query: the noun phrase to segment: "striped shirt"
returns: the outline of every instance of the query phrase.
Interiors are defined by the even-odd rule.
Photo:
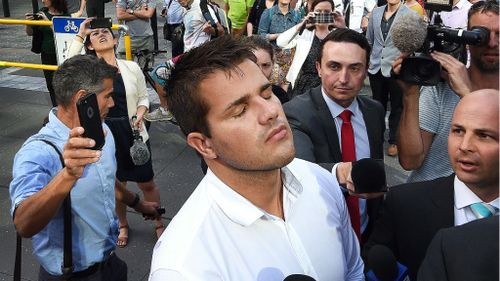
[[[408,182],[414,182],[431,180],[440,177],[448,176],[453,173],[449,159],[447,143],[453,114],[454,110],[460,99],[456,93],[451,89],[447,83],[441,83],[436,86],[430,87],[422,87],[420,91],[419,110],[419,121],[421,129],[434,134],[433,140],[429,150],[420,168],[413,171],[408,179]]]

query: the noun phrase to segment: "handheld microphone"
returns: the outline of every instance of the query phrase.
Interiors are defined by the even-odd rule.
[[[130,148],[130,155],[134,164],[138,166],[146,164],[149,160],[150,158],[150,154],[149,150],[147,146],[143,141],[142,136],[140,136],[140,134],[139,129],[135,127],[137,126],[132,126],[132,130],[133,136],[134,139],[133,144]],[[131,119],[134,121],[136,117],[135,116]]]
[[[415,13],[408,13],[396,19],[392,25],[391,34],[394,45],[397,49],[403,53],[413,53],[420,49],[424,43],[427,36],[427,24],[424,19]]]
[[[282,281],[316,281],[315,279],[309,276],[301,274],[293,274],[288,276]]]
[[[370,251],[368,257],[368,264],[371,269],[366,275],[366,281],[410,281],[408,274],[408,269],[403,265],[397,262],[395,257],[391,250],[387,247],[382,245],[374,245]]]
[[[359,160],[352,163],[351,177],[353,182],[356,193],[366,193],[383,192],[387,191],[385,168],[383,160],[379,159],[365,158]]]

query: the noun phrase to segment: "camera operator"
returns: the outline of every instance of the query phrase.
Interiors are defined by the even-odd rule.
[[[13,179],[9,188],[12,205],[11,212],[16,229],[22,237],[31,237],[36,258],[40,264],[39,280],[127,280],[127,265],[114,254],[118,230],[118,223],[115,212],[115,191],[117,199],[127,204],[151,218],[157,214],[157,203],[141,201],[138,195],[124,189],[114,189],[116,165],[114,139],[109,129],[105,124],[101,125],[106,134],[103,150],[91,150],[96,141],[82,136],[84,132],[77,113],[76,102],[88,93],[96,93],[101,120],[106,116],[108,109],[114,106],[112,95],[113,91],[113,79],[117,72],[116,68],[95,57],[78,55],[65,61],[54,74],[54,87],[58,106],[50,111],[48,123],[38,133],[27,140],[15,156],[13,167]],[[63,237],[65,232],[62,202],[71,193],[71,221],[73,268],[74,274],[63,274],[61,267],[63,258]],[[62,160],[55,150],[62,152]],[[51,147],[46,141],[52,143],[55,147]],[[63,159],[66,167],[61,167]]]
[[[471,7],[468,14],[468,30],[480,26],[490,29],[489,40],[486,44],[476,46],[470,45],[471,63],[470,69],[466,69],[465,65],[450,55],[436,51],[431,54],[432,58],[439,62],[444,69],[441,77],[447,82],[442,82],[435,86],[421,88],[417,85],[412,85],[399,80],[404,93],[403,100],[403,110],[399,126],[398,135],[399,161],[402,167],[407,170],[414,170],[410,176],[407,182],[430,180],[449,175],[453,172],[447,155],[447,148],[446,144],[453,112],[461,97],[473,91],[481,89],[499,89],[499,63],[498,58],[499,50],[498,3],[491,0],[478,2]],[[402,60],[406,56],[402,54],[393,64],[393,69],[396,74],[400,73]]]

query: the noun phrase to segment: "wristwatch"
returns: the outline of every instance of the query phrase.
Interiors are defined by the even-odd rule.
[[[134,13],[134,11],[135,10],[131,9],[127,12],[131,15],[135,14]]]

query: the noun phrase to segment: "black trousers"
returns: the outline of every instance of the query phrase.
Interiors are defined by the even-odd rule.
[[[127,281],[127,264],[115,255],[111,255],[107,261],[103,262],[101,266],[94,272],[86,276],[79,276],[73,277],[68,280],[75,281]],[[45,271],[44,267],[40,267],[38,281],[56,281],[67,280],[60,276],[54,276]]]
[[[103,0],[87,0],[86,7],[87,17],[97,17],[101,18],[104,17],[105,12],[105,1]]]
[[[53,75],[54,71],[48,70],[43,70],[44,75],[51,100],[52,104],[53,107],[57,106],[57,104],[53,87],[53,82],[52,84],[53,79]],[[49,54],[41,52],[41,60],[42,64],[55,65],[57,65],[57,59],[56,54]]]
[[[392,78],[383,76],[380,70],[375,74],[369,74],[370,85],[371,87],[373,98],[378,101],[383,105],[385,111],[387,111],[387,105],[389,101],[391,105],[390,107],[391,109],[389,117],[389,138],[388,142],[391,144],[396,144],[396,140],[399,123],[403,105],[402,100],[403,93],[396,80]]]

